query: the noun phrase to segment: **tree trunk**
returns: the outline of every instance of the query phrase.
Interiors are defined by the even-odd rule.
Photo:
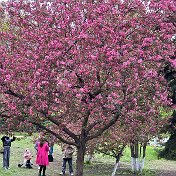
[[[116,161],[112,175],[113,176],[115,176],[117,169],[119,165],[119,161]]]
[[[131,150],[132,164],[132,169],[136,175],[137,174],[140,172],[142,173],[142,171],[144,167],[145,158],[146,154],[146,148],[147,144],[146,142],[142,144],[141,143],[140,149],[139,151],[139,144],[137,141],[136,143],[130,146]],[[139,152],[140,151],[140,154]]]
[[[125,146],[124,146],[116,157],[116,161],[112,175],[113,176],[115,176],[117,170],[119,166],[120,156],[121,158],[122,152],[123,150]]]
[[[122,155],[122,153],[126,145],[123,145],[118,153],[116,157],[116,160],[114,168],[112,175],[113,176],[115,176],[117,170],[119,166],[119,162]]]
[[[134,146],[132,145],[130,145],[131,155],[131,166],[133,171],[134,169],[134,154],[135,156],[134,151]]]
[[[131,162],[132,166],[132,171],[133,169],[135,175],[136,174],[138,173],[140,169],[139,160],[139,156],[138,152],[139,152],[138,146],[138,142],[134,143],[136,144],[133,144],[130,146],[131,150],[132,164]]]
[[[147,142],[145,142],[142,147],[143,148],[142,159],[140,166],[140,170],[142,174],[142,169],[143,171],[145,161],[146,151]]]
[[[77,153],[76,168],[76,172],[75,176],[83,176],[83,172],[84,162],[85,151],[86,147],[85,146],[85,142],[80,142],[82,143],[78,146],[80,147],[77,147]]]
[[[140,169],[140,165],[139,154],[139,144],[137,141],[135,144],[135,164],[136,168],[135,169],[136,173],[138,173]]]

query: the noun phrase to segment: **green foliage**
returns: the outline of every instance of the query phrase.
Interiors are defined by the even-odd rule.
[[[158,158],[158,154],[157,149],[161,148],[159,147],[147,146],[146,155],[146,160],[151,161],[159,159]]]
[[[166,142],[165,147],[162,151],[159,152],[159,157],[164,158],[170,160],[176,160],[176,131],[175,133],[171,135],[170,139]]]
[[[84,162],[84,164],[89,165],[91,165],[91,161],[88,160]]]
[[[157,160],[158,158],[158,154],[156,150],[156,147],[151,146],[147,146],[146,151],[146,160],[150,161],[153,160]],[[123,153],[123,155],[121,159],[121,161],[130,163],[131,161],[131,155],[130,148],[128,147],[126,147]]]
[[[173,112],[173,110],[161,107],[160,108],[160,115],[162,119],[164,119],[168,117],[172,116]]]

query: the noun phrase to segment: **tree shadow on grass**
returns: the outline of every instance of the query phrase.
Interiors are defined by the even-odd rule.
[[[106,164],[102,162],[93,162],[90,164],[85,164],[84,171],[84,175],[87,176],[111,176],[112,173],[114,168],[114,164],[110,163],[106,163]],[[134,173],[131,169],[129,164],[121,163],[120,162],[120,167],[116,173],[116,176],[136,176],[136,174],[134,174]],[[151,171],[151,170],[144,169],[142,174],[138,174],[138,175],[147,176],[156,176],[155,171]],[[170,175],[173,176],[175,175]]]
[[[158,169],[160,170],[155,170],[156,172],[156,176],[176,176],[176,170],[164,170]]]
[[[112,173],[114,168],[114,164],[110,163],[106,163],[106,164],[103,162],[93,162],[90,164],[85,164],[84,171],[84,175],[87,176],[110,176]],[[134,175],[132,171],[128,168],[127,167],[129,166],[122,164],[120,164],[120,167],[116,174],[117,176],[121,175],[122,176],[130,176]]]

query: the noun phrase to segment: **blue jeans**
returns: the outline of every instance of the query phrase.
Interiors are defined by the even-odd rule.
[[[64,172],[65,174],[66,166],[67,161],[69,165],[69,172],[72,173],[73,173],[72,162],[72,158],[63,158],[62,170],[63,174]]]
[[[5,168],[9,168],[9,164],[10,154],[10,146],[4,146],[3,155],[3,167]]]

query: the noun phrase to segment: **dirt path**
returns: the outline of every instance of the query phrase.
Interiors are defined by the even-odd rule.
[[[146,166],[148,167],[146,168],[150,168],[155,171],[156,171],[157,175],[158,176],[176,176],[176,161],[171,161],[167,160],[169,161],[163,160],[158,160],[154,161],[148,162]]]
[[[147,161],[145,165],[145,169],[149,169],[153,171],[156,175],[157,176],[176,176],[176,161],[163,160],[161,159],[162,160]],[[126,163],[121,163],[120,168],[121,172],[123,170],[131,170],[131,167],[129,163],[128,164]],[[117,175],[130,176],[128,175],[133,176],[135,175],[133,174],[129,174],[125,175],[123,174],[117,173]],[[151,176],[151,174],[150,173],[146,174],[148,173],[144,174],[147,176]]]

